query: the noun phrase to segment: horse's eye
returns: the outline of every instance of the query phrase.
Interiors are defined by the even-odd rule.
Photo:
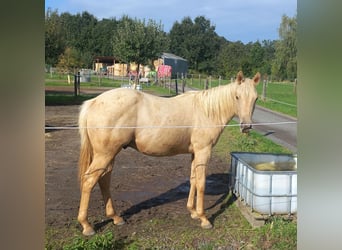
[[[240,99],[238,98],[240,97],[236,96],[236,100]]]

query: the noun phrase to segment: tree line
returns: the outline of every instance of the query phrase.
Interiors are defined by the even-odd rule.
[[[283,16],[279,27],[279,40],[267,40],[252,42],[245,44],[239,41],[235,42],[230,41],[216,33],[214,25],[205,16],[199,16],[193,19],[185,17],[180,21],[176,21],[168,33],[164,32],[162,23],[151,20],[140,20],[124,15],[120,19],[112,18],[106,18],[99,20],[87,11],[73,15],[67,12],[59,14],[57,10],[48,9],[45,14],[45,61],[47,65],[57,67],[63,65],[67,65],[69,69],[92,68],[93,61],[95,56],[113,56],[123,62],[134,62],[152,66],[152,61],[158,58],[163,51],[175,54],[188,60],[190,73],[201,73],[209,75],[219,75],[228,79],[236,75],[239,70],[243,70],[245,76],[252,75],[258,71],[274,80],[280,81],[285,80],[294,80],[297,76],[296,46],[297,40],[296,36],[297,20],[296,16],[292,17]]]

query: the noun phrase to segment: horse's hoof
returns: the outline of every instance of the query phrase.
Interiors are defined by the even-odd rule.
[[[114,225],[118,225],[119,226],[126,224],[125,223],[124,219],[120,217],[117,217],[114,221]]]
[[[203,222],[202,224],[201,222],[201,227],[204,229],[211,229],[213,227],[211,223],[209,222]]]
[[[123,219],[122,221],[115,223],[114,224],[118,226],[124,225],[126,223]]]
[[[86,228],[88,229],[84,229],[82,233],[83,233],[84,236],[91,236],[95,234],[95,231],[91,228]]]
[[[196,214],[198,213],[191,213],[191,218],[194,219],[199,219],[198,215]]]

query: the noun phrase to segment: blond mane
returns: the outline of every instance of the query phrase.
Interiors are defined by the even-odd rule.
[[[219,121],[219,122],[223,122],[223,119],[226,119],[230,114],[234,113],[234,93],[233,89],[236,88],[236,82],[216,87],[206,90],[200,91],[196,93],[194,99],[194,104],[193,102],[195,108],[201,108],[206,115],[206,116]]]
[[[206,115],[206,116],[219,122],[225,122],[225,119],[230,118],[234,115],[235,105],[235,98],[238,92],[239,93],[245,96],[249,96],[250,92],[255,88],[250,87],[252,83],[251,79],[247,78],[248,79],[242,79],[240,84],[236,81],[226,85],[223,85],[206,90],[200,91],[195,93],[194,103],[193,104],[195,108],[201,108]]]

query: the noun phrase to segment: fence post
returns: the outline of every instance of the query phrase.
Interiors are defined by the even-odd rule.
[[[78,72],[78,80],[77,84],[78,92],[78,96],[80,93],[80,72]]]
[[[176,95],[178,95],[178,81],[176,80],[178,80],[176,77],[175,82]]]
[[[98,76],[98,86],[101,86],[102,78],[102,71],[101,68]]]
[[[296,94],[297,84],[297,78],[295,78],[294,82],[294,86],[293,90],[294,94]]]
[[[74,96],[77,96],[80,92],[80,72],[78,72],[78,73],[74,75]]]
[[[266,101],[266,82],[267,82],[265,78],[263,81],[263,83],[262,96],[262,100],[265,101]]]

